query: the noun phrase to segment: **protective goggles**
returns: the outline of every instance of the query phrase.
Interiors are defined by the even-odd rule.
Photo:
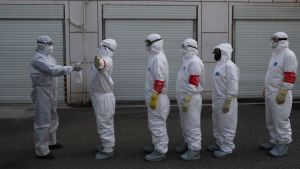
[[[283,38],[271,37],[271,39],[270,40],[274,42],[277,42],[283,40],[287,40],[287,38]]]
[[[102,45],[102,46],[107,48],[112,51],[115,51],[113,50],[109,47],[105,45]]]
[[[188,47],[195,48],[193,49],[198,49],[198,48],[190,45],[186,45],[186,47],[183,43],[182,45],[183,50],[184,49]]]
[[[36,42],[38,43],[48,45],[50,46],[54,44],[53,41],[46,42],[38,41]]]
[[[147,39],[143,42],[145,42],[145,44],[147,47],[152,45],[153,43],[161,40],[162,39],[157,39],[153,41],[151,41]]]

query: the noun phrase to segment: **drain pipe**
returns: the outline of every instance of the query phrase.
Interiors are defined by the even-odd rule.
[[[84,76],[83,81],[83,103],[85,106],[86,102],[86,79],[87,81],[86,76],[86,47],[85,43],[86,35],[86,4],[90,1],[88,0],[84,0],[82,1],[83,5],[83,43],[82,41],[83,47],[83,72]]]

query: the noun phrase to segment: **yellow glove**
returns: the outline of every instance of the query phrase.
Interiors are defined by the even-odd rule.
[[[229,112],[231,102],[233,97],[231,96],[227,96],[227,97],[224,102],[223,108],[223,112],[225,113]]]
[[[154,110],[155,108],[156,110],[157,104],[158,94],[156,93],[152,93],[150,103],[150,108]]]
[[[285,102],[285,98],[288,91],[288,89],[281,88],[278,93],[277,96],[276,101],[278,105],[279,103],[279,105],[284,103]]]
[[[188,111],[188,107],[190,102],[192,98],[192,96],[188,95],[186,95],[184,99],[183,105],[182,106],[182,110],[183,112],[187,112]]]

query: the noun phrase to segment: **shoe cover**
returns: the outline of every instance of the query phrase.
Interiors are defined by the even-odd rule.
[[[201,158],[200,153],[200,151],[194,151],[190,149],[188,149],[185,153],[180,156],[182,160],[188,161],[200,159]]]
[[[214,156],[218,158],[223,158],[228,157],[232,155],[232,152],[225,152],[221,150],[216,150],[218,151],[214,151]]]
[[[98,160],[108,159],[113,157],[113,153],[112,152],[110,153],[101,152],[97,152],[95,156],[95,159]]]
[[[151,154],[146,155],[144,159],[148,161],[161,161],[166,159],[166,153],[161,153],[154,150]]]
[[[270,155],[277,157],[282,157],[286,155],[288,151],[288,144],[277,144],[273,149],[269,151]]]

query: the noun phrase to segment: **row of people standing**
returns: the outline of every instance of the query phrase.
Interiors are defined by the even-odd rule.
[[[179,109],[180,121],[184,143],[176,147],[176,151],[181,154],[180,156],[182,160],[195,160],[200,159],[201,141],[202,140],[200,119],[202,106],[202,98],[201,93],[203,90],[203,85],[205,72],[204,65],[198,54],[198,45],[196,41],[189,38],[183,42],[181,51],[183,59],[183,62],[178,72],[176,86],[176,98]],[[216,141],[216,145],[210,147],[216,157],[224,157],[230,155],[234,148],[233,140],[235,135],[237,120],[237,100],[236,98],[238,90],[239,69],[231,60],[232,46],[227,43],[220,43],[213,51],[217,64],[214,71],[212,97],[213,103],[213,130]],[[146,102],[148,113],[148,118],[149,128],[152,135],[152,146],[146,146],[143,151],[146,153],[145,160],[150,161],[158,161],[166,159],[166,154],[168,150],[168,138],[166,126],[166,120],[169,113],[169,100],[166,94],[168,86],[168,65],[166,57],[163,51],[163,41],[159,34],[149,34],[146,40],[146,46],[149,53],[149,58],[148,69],[146,77]]]
[[[44,89],[50,88],[55,91],[54,82],[54,77],[80,70],[80,65],[68,66],[58,66],[53,59],[51,49],[51,38],[47,36],[40,36],[37,42],[38,44],[37,52],[31,64],[32,69],[31,76],[33,84],[33,92],[32,96],[35,107],[35,123],[34,121],[36,157],[43,159],[53,159],[55,158],[49,149],[62,148],[62,145],[57,142],[55,134],[58,126],[58,120],[56,110],[55,94],[46,95],[43,91],[36,93],[37,89],[42,87]],[[178,73],[176,88],[176,95],[180,116],[180,121],[184,142],[182,146],[176,147],[176,151],[181,154],[181,159],[186,160],[193,160],[200,159],[201,141],[201,135],[200,120],[202,104],[202,98],[201,93],[203,89],[204,73],[204,66],[198,54],[198,46],[196,41],[192,39],[187,39],[183,42],[181,52],[182,52],[183,62]],[[227,43],[221,43],[213,49],[214,57],[217,62],[213,75],[212,102],[213,111],[212,115],[213,123],[213,132],[217,143],[207,148],[217,157],[223,158],[231,155],[235,147],[233,142],[235,135],[237,123],[237,98],[239,74],[239,69],[231,60],[232,46]],[[144,148],[145,154],[145,160],[152,161],[158,161],[166,159],[166,154],[168,150],[168,144],[169,140],[166,127],[166,122],[169,112],[170,103],[167,95],[168,81],[168,63],[165,55],[163,51],[163,39],[157,34],[150,34],[145,41],[146,48],[149,53],[145,85],[145,101],[148,113],[148,126],[151,133],[152,145]],[[113,81],[111,77],[113,66],[112,56],[117,47],[116,41],[112,39],[104,39],[99,45],[98,52],[98,56],[95,57],[92,71],[91,94],[91,98],[95,114],[97,126],[97,130],[100,138],[100,144],[96,146],[97,151],[95,159],[103,159],[112,158],[115,144],[114,124],[115,100],[113,92]],[[278,139],[284,132],[285,138],[291,137],[291,131],[286,132],[281,129],[289,126],[275,126],[289,118],[292,99],[282,100],[287,95],[291,96],[291,90],[295,81],[297,62],[295,55],[289,50],[287,44],[283,50],[282,42],[287,43],[287,35],[279,33],[273,35],[277,44],[274,50],[279,52],[284,57],[292,58],[288,63],[284,63],[286,59],[281,58],[281,62],[276,62],[276,66],[281,70],[284,65],[290,65],[287,75],[286,70],[281,71],[283,77],[282,82],[274,80],[280,87],[279,83],[285,83],[289,84],[288,91],[275,90],[275,95],[281,98],[281,102],[277,106],[282,108],[279,110],[285,110],[284,116],[273,115],[278,113],[278,109],[274,110],[266,109],[267,127],[270,131],[271,138],[270,143],[263,144],[262,148],[270,150],[270,153],[275,156],[282,156],[286,154],[288,145],[292,140],[281,142]],[[272,78],[269,71],[273,71],[271,60],[266,78],[266,97],[269,101],[269,86],[275,84],[269,84],[269,80],[278,78],[279,72],[275,70]],[[37,80],[43,78],[47,78],[51,85],[36,85]],[[282,35],[286,35],[286,39],[282,39]],[[44,100],[51,98],[49,103]],[[36,97],[43,98],[37,101]],[[272,115],[274,118],[267,118]],[[57,121],[53,124],[53,119]],[[40,49],[42,45],[43,50]]]

